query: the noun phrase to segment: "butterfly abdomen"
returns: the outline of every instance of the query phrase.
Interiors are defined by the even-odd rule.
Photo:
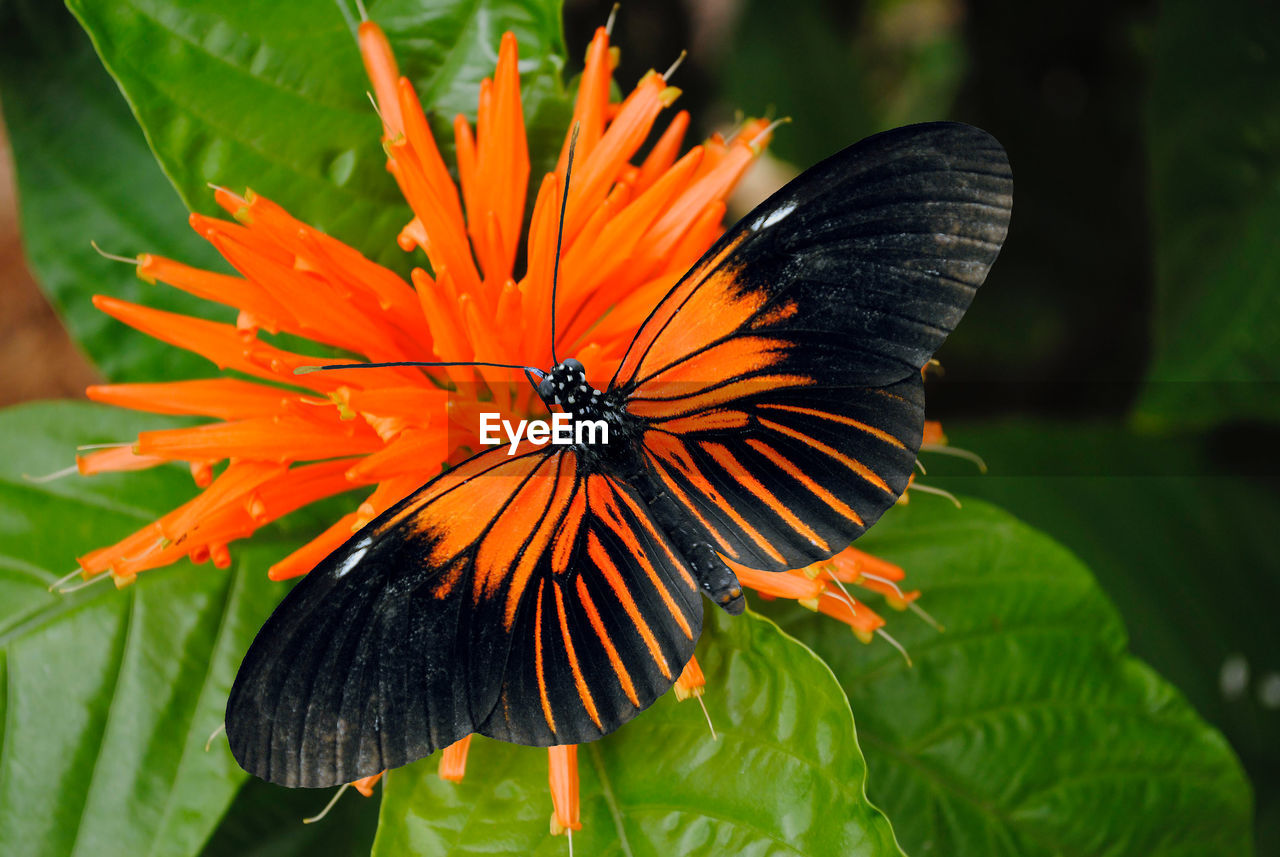
[[[703,591],[713,602],[734,616],[742,613],[746,606],[741,585],[733,571],[727,566],[710,543],[689,524],[689,516],[645,466],[638,447],[628,443],[629,455],[620,448],[618,462],[625,463],[619,474],[634,486],[646,504],[653,519],[676,549]]]

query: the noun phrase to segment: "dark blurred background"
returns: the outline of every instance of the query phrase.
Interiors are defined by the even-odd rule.
[[[616,78],[625,89],[650,68],[664,69],[686,48],[690,53],[673,79],[696,123],[691,139],[731,128],[740,114],[791,116],[744,190],[738,214],[804,167],[870,133],[910,122],[949,118],[981,125],[1007,146],[1015,176],[1014,218],[1005,249],[964,322],[940,354],[946,372],[930,389],[930,415],[942,419],[953,444],[980,452],[991,465],[987,476],[937,456],[926,457],[927,483],[994,500],[1063,542],[1087,561],[1126,617],[1134,651],[1174,682],[1235,746],[1257,791],[1259,854],[1280,854],[1280,568],[1272,536],[1280,522],[1276,424],[1280,387],[1273,350],[1280,342],[1280,256],[1275,249],[1280,218],[1280,5],[1249,1],[1033,3],[1005,0],[648,0],[623,4],[613,30],[622,55]],[[95,376],[21,265],[9,158],[0,169],[0,403],[76,395]],[[610,15],[610,0],[566,0],[567,75],[577,74],[590,33]]]

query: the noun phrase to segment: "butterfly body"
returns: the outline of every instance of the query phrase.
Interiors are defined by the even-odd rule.
[[[547,408],[558,407],[571,414],[575,420],[604,420],[611,428],[610,442],[593,445],[582,444],[571,447],[575,454],[584,458],[586,469],[605,473],[615,480],[634,486],[657,526],[661,529],[709,598],[734,616],[746,609],[741,586],[736,576],[715,551],[715,547],[686,525],[687,516],[669,492],[655,479],[644,463],[640,442],[643,432],[641,422],[626,412],[615,395],[596,390],[587,383],[585,369],[581,362],[572,358],[556,365],[534,385]]]
[[[702,625],[702,594],[732,613],[743,608],[741,588],[725,560],[768,572],[796,568],[833,556],[869,527],[905,491],[923,434],[924,404],[921,370],[957,323],[994,260],[1008,228],[1012,188],[1008,163],[1000,144],[978,129],[951,122],[899,128],[864,140],[805,172],[732,227],[652,310],[604,390],[591,386],[576,359],[528,375],[546,406],[609,426],[608,443],[532,445],[483,452],[424,485],[366,526],[301,580],[267,621],[245,657],[228,702],[226,725],[232,751],[245,770],[282,785],[320,787],[347,782],[413,761],[472,733],[530,745],[582,743],[612,732],[667,691],[691,656]]]

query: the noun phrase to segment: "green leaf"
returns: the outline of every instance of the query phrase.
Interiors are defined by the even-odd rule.
[[[1150,104],[1147,115],[1156,269],[1155,353],[1148,386],[1137,411],[1145,422],[1157,425],[1205,425],[1233,419],[1280,419],[1280,366],[1273,357],[1280,333],[1280,255],[1274,251],[1280,228],[1280,24],[1274,5],[1240,0],[1208,5],[1191,0],[1162,3],[1155,31]]]
[[[222,740],[205,753],[204,743],[220,724],[231,681],[248,642],[283,591],[266,580],[266,567],[289,547],[268,538],[234,551],[235,565],[227,571],[187,564],[141,574],[136,584],[118,592],[105,581],[69,596],[51,595],[46,587],[74,565],[74,556],[117,540],[193,494],[190,478],[181,468],[35,484],[22,478],[23,473],[44,474],[62,467],[73,455],[75,443],[125,438],[136,432],[140,418],[102,407],[64,404],[34,406],[0,412],[0,430],[10,454],[0,460],[0,662],[3,716],[0,737],[0,853],[18,855],[189,855],[199,850],[245,777]]]
[[[695,701],[677,702],[670,694],[612,736],[579,748],[582,830],[575,833],[574,852],[596,855],[777,854],[824,855],[900,855],[888,822],[864,795],[865,769],[844,695],[824,664],[768,621],[751,614],[733,618],[711,609],[698,657],[709,681],[704,698],[721,738],[714,742]],[[439,780],[434,758],[388,773],[374,855],[480,854],[563,855],[566,843],[547,834],[551,811],[545,751],[474,739],[465,780],[458,786]]]
[[[885,644],[867,650],[855,644],[843,626],[789,613],[785,624],[827,660],[848,693],[868,760],[871,797],[885,807],[908,853],[915,855],[1102,855],[1241,855],[1249,853],[1249,789],[1223,737],[1201,721],[1174,688],[1125,652],[1125,633],[1117,615],[1084,566],[1062,547],[995,508],[971,499],[960,512],[941,499],[920,496],[885,517],[858,546],[908,568],[910,585],[924,590],[924,605],[946,628],[944,634],[908,617],[892,622],[891,631],[912,655],[913,669]]]
[[[349,23],[333,0],[309,0],[264,4],[211,4],[195,0],[135,0],[129,3],[69,0],[107,67],[122,88],[159,161],[190,208],[214,211],[207,183],[253,188],[289,209],[296,216],[358,248],[377,261],[404,269],[406,258],[394,242],[397,232],[412,216],[384,167],[380,123],[367,99],[368,84]],[[414,2],[391,0],[370,5],[371,15],[388,29],[402,70],[418,86],[422,102],[448,122],[458,110],[474,118],[479,79],[492,74],[499,37],[508,28],[518,34],[527,71],[522,77],[527,119],[536,127],[538,164],[548,157],[545,123],[567,102],[557,76],[563,47],[556,0]]]
[[[423,257],[402,254],[394,238],[411,215],[383,166],[379,123],[365,95],[369,88],[350,29],[331,0],[251,5],[156,1],[125,4],[77,0],[72,4],[120,85],[119,90],[68,13],[56,4],[28,0],[15,6],[0,37],[0,94],[17,164],[26,255],[76,339],[110,381],[167,380],[210,375],[208,362],[132,331],[92,308],[90,296],[100,292],[173,311],[231,321],[235,314],[165,287],[146,287],[128,267],[102,259],[89,247],[90,240],[119,255],[154,252],[202,267],[228,270],[217,254],[187,226],[187,207],[217,214],[207,182],[261,191],[300,216],[401,272]],[[403,70],[417,84],[447,155],[452,151],[451,117],[459,110],[474,119],[479,80],[492,73],[497,42],[506,28],[521,40],[524,105],[536,181],[555,160],[572,105],[558,78],[564,49],[557,1],[428,3],[401,0],[374,4],[373,13],[388,31]]]
[[[1280,676],[1280,628],[1274,620],[1274,605],[1280,602],[1280,576],[1275,574],[1274,522],[1280,519],[1280,493],[1266,471],[1265,438],[1225,434],[1215,439],[1148,438],[1103,424],[1008,421],[991,424],[948,424],[952,444],[982,452],[991,467],[987,477],[951,466],[939,456],[926,456],[930,483],[995,502],[1065,544],[1086,562],[1124,617],[1131,632],[1131,650],[1177,686],[1205,719],[1223,731],[1248,771],[1256,792],[1258,854],[1280,853],[1280,709],[1266,701],[1266,687]]]
[[[96,292],[177,312],[206,313],[208,305],[172,288],[147,286],[135,276],[133,267],[101,258],[88,243],[94,239],[105,250],[129,256],[146,250],[207,267],[218,267],[219,255],[187,226],[187,211],[156,164],[117,87],[102,68],[88,40],[70,14],[57,3],[29,0],[14,5],[8,17],[0,10],[0,97],[16,166],[22,233],[26,257],[72,335],[106,377],[114,381],[162,380],[209,375],[213,367],[205,360],[130,330],[94,308],[90,299]]]
[[[329,793],[308,789],[287,789],[251,777],[244,785],[212,837],[200,853],[200,857],[313,857],[318,854],[324,857],[368,857],[378,821],[380,794],[376,791],[370,800],[350,789],[318,823],[304,824],[301,819],[313,817],[321,811],[330,797]]]

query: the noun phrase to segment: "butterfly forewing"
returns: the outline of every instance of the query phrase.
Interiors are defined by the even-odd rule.
[[[643,426],[644,453],[654,473],[720,552],[749,566],[777,571],[833,555],[875,521],[905,489],[920,442],[924,418],[920,371],[961,317],[1000,249],[1011,212],[1011,177],[1004,151],[988,134],[967,125],[941,123],[897,129],[865,140],[812,168],[754,210],[725,235],[654,310],[623,360],[611,388]]]
[[[242,664],[229,701],[226,724],[233,752],[243,767],[266,780],[290,786],[319,787],[348,782],[419,758],[474,732],[532,745],[574,743],[597,738],[634,716],[666,690],[687,661],[702,626],[696,585],[631,489],[587,468],[572,450],[527,447],[511,457],[502,449],[481,454],[425,486],[365,528],[300,581],[265,624]]]

